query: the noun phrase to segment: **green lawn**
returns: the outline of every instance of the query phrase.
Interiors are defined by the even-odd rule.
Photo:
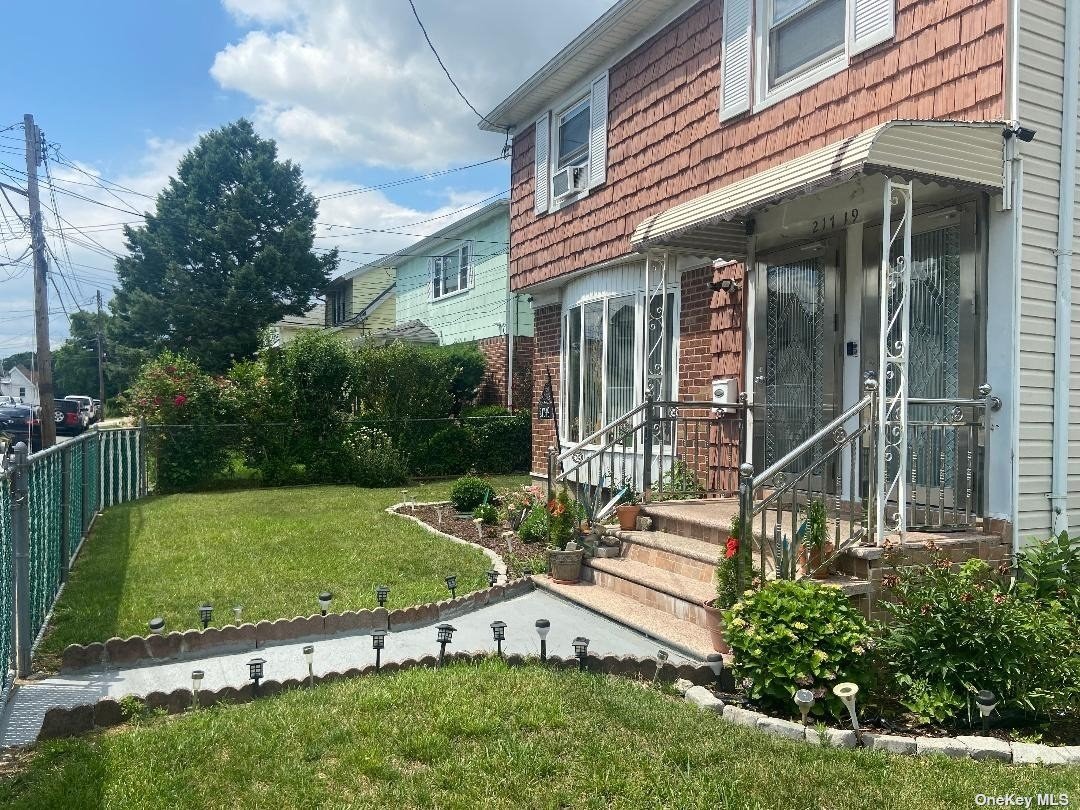
[[[0,800],[13,807],[205,808],[209,807],[518,808],[799,808],[973,808],[975,795],[1067,793],[1074,802],[1080,795],[1080,770],[892,756],[880,752],[828,750],[783,741],[725,723],[675,698],[629,681],[530,667],[508,670],[498,661],[343,681],[240,706],[218,707],[87,738],[43,744],[19,774],[0,782]]]
[[[436,536],[403,519],[385,513],[384,508],[401,500],[401,488],[312,487],[308,488],[263,489],[154,497],[108,510],[100,516],[75,565],[53,617],[53,626],[38,655],[43,666],[54,665],[65,645],[145,633],[150,617],[163,616],[170,631],[198,627],[197,605],[206,600],[215,605],[214,624],[233,622],[232,606],[242,604],[245,622],[318,613],[317,594],[325,589],[334,593],[333,611],[376,607],[374,587],[383,582],[391,587],[390,608],[430,602],[448,596],[443,577],[452,572],[459,575],[459,593],[485,587],[489,561],[481,552]],[[418,501],[446,498],[449,482],[410,487]],[[525,478],[499,478],[495,484],[507,487]]]

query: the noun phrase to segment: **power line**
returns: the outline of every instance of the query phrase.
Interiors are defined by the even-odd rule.
[[[445,169],[390,181],[384,183],[358,187],[337,192],[330,193],[316,197],[315,200],[325,200],[366,193],[418,182],[486,165],[504,160],[505,156],[501,155],[493,158],[462,166]]]

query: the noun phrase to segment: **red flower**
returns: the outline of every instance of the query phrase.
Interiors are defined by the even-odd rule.
[[[186,396],[182,394],[178,394],[174,399],[174,406],[180,407],[184,405],[187,400]]]
[[[155,396],[153,402],[154,406],[160,406],[162,402],[162,398],[159,396]]]
[[[729,559],[735,556],[738,551],[738,543],[737,539],[733,537],[729,537],[726,544],[726,548],[725,557]]]

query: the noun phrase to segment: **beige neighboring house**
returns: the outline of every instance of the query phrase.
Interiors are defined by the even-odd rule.
[[[36,380],[36,373],[19,364],[4,372],[0,379],[0,394],[12,397],[18,401],[31,405],[39,405],[39,398]]]
[[[324,306],[321,300],[318,304],[302,316],[287,316],[269,328],[268,342],[270,346],[275,347],[283,346],[289,343],[300,333],[306,330],[324,328]]]
[[[364,340],[395,327],[396,301],[396,272],[394,268],[368,265],[348,272],[332,280],[323,293],[320,304],[301,317],[288,317],[271,327],[271,345],[279,346],[287,343],[301,331],[313,329],[324,330],[347,341]]]

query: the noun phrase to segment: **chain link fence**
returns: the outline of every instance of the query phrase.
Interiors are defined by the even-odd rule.
[[[10,452],[0,475],[0,662],[5,676],[0,687],[0,707],[6,700],[15,675],[28,675],[34,647],[41,636],[73,562],[97,514],[104,508],[140,498],[147,493],[143,430],[139,428],[105,429],[93,428],[81,436],[27,457],[25,447]]]

